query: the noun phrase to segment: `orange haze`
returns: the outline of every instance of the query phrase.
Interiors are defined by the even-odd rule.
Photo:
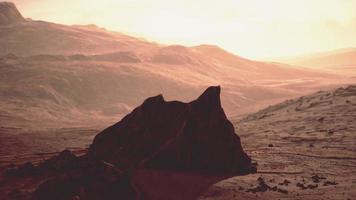
[[[204,43],[215,44],[234,53],[251,58],[284,56],[356,46],[356,0],[225,0],[215,1],[197,0],[193,1],[187,0],[95,0],[13,0],[25,17],[67,24],[96,24],[105,28],[141,37],[162,43],[171,44],[176,43],[190,46]]]

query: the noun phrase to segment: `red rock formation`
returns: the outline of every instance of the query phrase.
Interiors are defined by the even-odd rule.
[[[210,87],[196,100],[189,103],[184,103],[176,101],[166,102],[161,95],[149,98],[141,105],[119,122],[100,133],[95,137],[94,141],[89,150],[88,155],[96,159],[103,160],[125,169],[138,167],[160,169],[189,170],[208,171],[230,173],[246,173],[250,172],[251,166],[251,160],[242,149],[239,136],[235,134],[233,126],[227,118],[221,106],[220,97],[220,87]]]
[[[56,199],[60,200],[75,199],[93,200],[102,199],[109,200],[113,199],[142,200],[181,200],[194,199],[211,185],[221,180],[232,176],[250,173],[256,171],[250,159],[242,149],[239,137],[235,134],[233,126],[226,117],[220,102],[220,87],[210,87],[196,100],[189,103],[184,103],[176,101],[166,102],[161,95],[149,98],[119,122],[99,133],[95,138],[87,154],[83,156],[77,157],[69,151],[63,151],[60,155],[55,156],[36,167],[30,164],[9,171],[9,177],[20,176],[31,176],[41,178],[45,180],[30,197],[25,199],[34,199],[39,200]]]

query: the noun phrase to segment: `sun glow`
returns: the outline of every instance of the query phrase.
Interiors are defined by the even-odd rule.
[[[215,44],[240,55],[252,58],[276,56],[284,56],[333,49],[356,46],[356,11],[356,0],[268,0],[264,1],[256,0],[223,0],[217,1],[197,0],[193,1],[187,0],[172,1],[168,0],[85,0],[65,0],[61,1],[49,0],[38,0],[34,1],[22,0],[14,0],[20,10],[26,17],[68,24],[96,24],[108,29],[130,34],[166,44],[182,44],[190,46],[204,43]]]

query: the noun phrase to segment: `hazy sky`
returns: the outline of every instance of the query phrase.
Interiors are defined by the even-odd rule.
[[[67,24],[96,24],[105,28],[145,38],[149,40],[167,44],[181,44],[190,46],[204,43],[218,45],[236,54],[253,58],[277,56],[284,56],[356,46],[356,0],[174,0],[45,0],[12,0],[25,17]]]

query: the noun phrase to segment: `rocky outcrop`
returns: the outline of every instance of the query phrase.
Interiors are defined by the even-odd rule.
[[[14,4],[10,2],[0,2],[0,25],[6,25],[18,22],[26,21],[25,20]]]
[[[89,150],[88,155],[96,159],[105,161],[126,168],[135,168],[140,167],[147,168],[184,170],[217,171],[235,173],[246,173],[250,172],[251,164],[251,160],[242,149],[239,136],[235,134],[233,125],[228,120],[221,106],[220,97],[220,87],[210,87],[196,100],[189,103],[185,103],[174,101],[170,102],[166,102],[161,95],[149,98],[141,105],[119,122],[100,133],[95,137],[94,141]]]
[[[22,176],[28,176],[41,177],[45,180],[30,197],[39,200],[56,199],[60,200],[75,199],[95,200],[100,199],[134,199],[157,200],[194,199],[203,191],[213,184],[228,177],[255,172],[255,167],[251,164],[251,160],[242,149],[239,136],[235,134],[233,126],[225,115],[220,100],[220,87],[210,87],[196,100],[189,103],[174,101],[166,102],[161,95],[149,98],[119,122],[99,133],[95,138],[87,153],[79,157],[67,150],[47,160],[35,167],[31,164],[27,164],[16,169],[11,169],[7,177]]]

